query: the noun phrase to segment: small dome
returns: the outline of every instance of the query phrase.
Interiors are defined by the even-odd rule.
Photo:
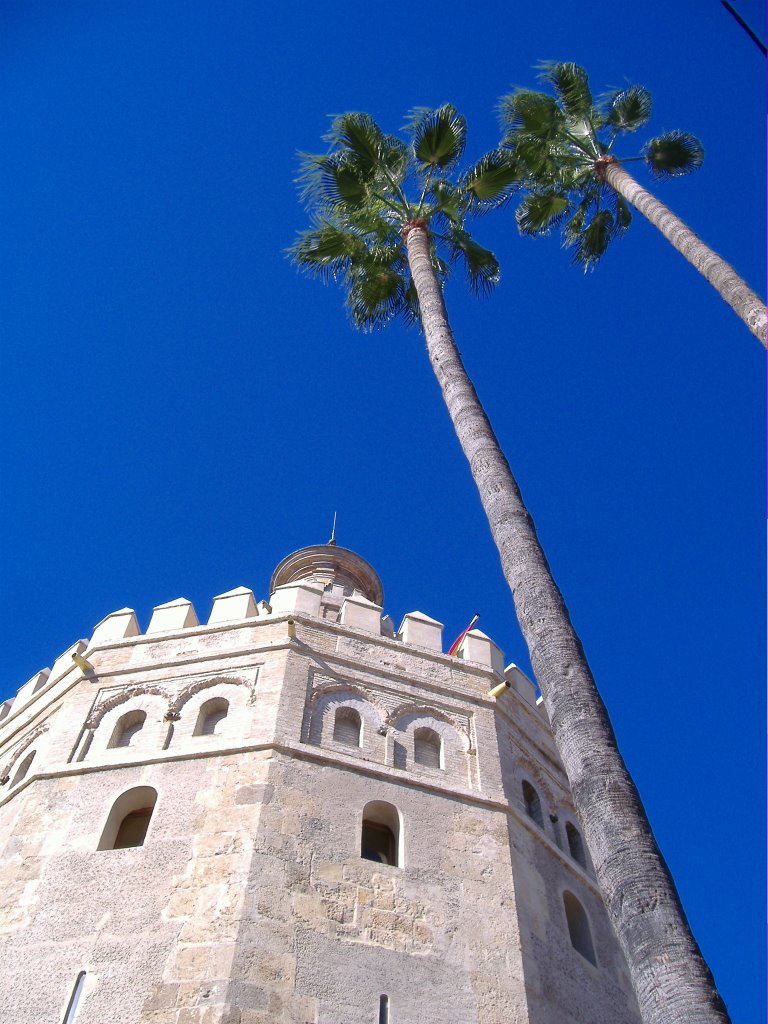
[[[350,587],[380,607],[383,602],[383,588],[380,580],[374,569],[359,555],[334,543],[302,548],[283,559],[273,574],[270,586],[270,593],[274,592],[277,587],[302,580],[312,581],[324,587],[335,584]]]

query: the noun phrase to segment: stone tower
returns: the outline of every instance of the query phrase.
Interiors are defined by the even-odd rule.
[[[443,653],[441,623],[415,610],[397,628],[382,611],[383,589],[375,570],[355,553],[331,544],[304,548],[283,560],[272,577],[268,604],[243,586],[215,598],[207,624],[201,626],[190,602],[180,599],[158,606],[143,634],[131,609],[113,612],[0,708],[0,933],[3,1024],[419,1024],[636,1024],[638,1017],[624,962],[610,931],[545,715],[532,684],[479,629],[467,632],[454,656]],[[498,701],[488,692],[507,682]]]

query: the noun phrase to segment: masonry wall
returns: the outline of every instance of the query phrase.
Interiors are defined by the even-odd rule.
[[[498,678],[490,668],[307,615],[261,617],[162,635],[128,636],[87,648],[93,672],[66,671],[46,685],[39,698],[0,725],[0,759],[10,779],[0,792],[1,978],[6,1024],[59,1024],[78,971],[88,972],[76,1024],[365,1024],[376,1021],[380,993],[391,997],[391,1024],[609,1024],[634,1024],[638,1014],[590,872],[570,857],[562,828],[575,816],[543,713],[513,691],[496,705],[486,694]],[[138,785],[154,787],[159,795],[144,847],[124,850],[96,850],[116,796]],[[402,820],[403,862],[397,868],[360,859],[362,809],[371,800],[391,803]],[[596,968],[571,947],[562,904],[563,889],[573,892],[587,910],[597,953]],[[219,735],[193,735],[201,706],[214,695],[229,700],[230,711]],[[361,746],[353,749],[333,740],[333,715],[346,706],[362,716]],[[414,763],[414,732],[427,726],[441,737],[442,768]],[[133,710],[147,715],[138,743],[126,749],[108,746],[120,717]],[[536,786],[546,810],[542,827],[529,818],[520,791],[524,777]],[[32,749],[37,752],[29,775],[14,787],[12,773]]]

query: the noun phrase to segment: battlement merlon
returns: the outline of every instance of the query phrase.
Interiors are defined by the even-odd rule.
[[[28,720],[43,697],[50,698],[66,677],[66,687],[87,672],[91,651],[131,642],[159,641],[179,633],[199,635],[245,624],[263,623],[292,615],[320,620],[446,657],[442,650],[443,624],[419,611],[408,612],[395,633],[390,617],[382,614],[383,587],[373,568],[356,553],[334,545],[316,545],[296,551],[281,562],[272,576],[270,602],[256,601],[252,590],[242,586],[214,597],[208,622],[201,626],[192,603],[183,596],[156,606],[145,633],[141,631],[134,609],[122,608],[105,616],[94,628],[90,640],[80,640],[61,654],[50,669],[40,670],[18,690],[17,695],[0,705],[0,733],[22,716]],[[505,668],[503,652],[484,632],[473,628],[464,637],[454,657],[492,671],[495,675],[511,680],[511,687],[526,703],[536,709],[535,686],[513,663]],[[547,720],[540,705],[539,714]]]

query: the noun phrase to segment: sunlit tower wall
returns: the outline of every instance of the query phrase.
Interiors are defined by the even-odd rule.
[[[370,565],[353,552],[331,544],[301,549],[277,566],[266,602],[242,586],[215,598],[208,622],[201,626],[190,602],[180,598],[157,607],[143,634],[132,609],[115,611],[0,707],[0,979],[4,1024],[600,1024],[635,1024],[639,1020],[623,958],[611,934],[546,717],[532,684],[480,630],[469,630],[454,656],[443,653],[442,624],[415,610],[397,628],[383,610],[382,584]],[[488,694],[505,681],[501,698]]]

